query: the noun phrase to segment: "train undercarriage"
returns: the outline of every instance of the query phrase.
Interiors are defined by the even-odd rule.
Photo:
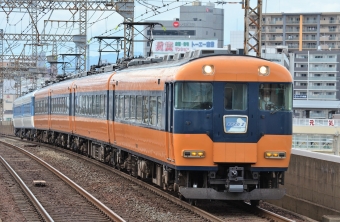
[[[166,190],[177,193],[180,198],[187,199],[190,203],[194,203],[198,199],[223,200],[249,200],[253,205],[257,205],[261,199],[279,199],[283,197],[285,193],[284,189],[279,189],[279,184],[284,185],[284,172],[258,171],[251,171],[250,164],[219,164],[217,171],[199,171],[177,170],[161,163],[156,162],[133,153],[118,147],[112,147],[111,145],[73,135],[53,131],[41,130],[24,129],[15,131],[15,135],[21,138],[34,141],[51,144],[77,152],[99,161],[110,165],[116,168],[127,172],[132,176],[151,182]]]

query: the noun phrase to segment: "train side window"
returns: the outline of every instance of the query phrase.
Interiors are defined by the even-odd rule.
[[[100,103],[100,95],[96,95],[95,98],[96,96],[96,101],[95,110],[96,108],[95,115],[97,116],[101,114],[100,109],[101,108]]]
[[[149,97],[147,96],[143,96],[143,112],[142,110],[143,114],[142,114],[143,116],[143,123],[148,124],[149,122]]]
[[[67,96],[66,99],[65,110],[66,108],[65,113],[66,114],[70,113],[69,112],[69,96]]]
[[[105,117],[105,95],[100,95],[100,115],[101,117]]]
[[[119,97],[117,94],[115,97],[115,117],[118,118],[119,103]]]
[[[119,105],[118,116],[119,118],[123,118],[124,112],[124,96],[120,95],[122,96],[119,96]]]
[[[150,99],[150,125],[152,125],[156,126],[157,120],[157,102],[156,98],[158,97],[154,96],[151,96]]]
[[[142,122],[142,96],[137,96],[137,106],[136,104],[137,112],[136,110],[137,118],[137,122],[140,123]]]
[[[157,126],[161,126],[162,114],[162,101],[161,96],[158,96],[157,99]]]
[[[136,119],[136,96],[131,96],[130,99],[130,119],[131,121],[135,121]]]
[[[130,100],[129,102],[130,96],[126,95],[124,97],[124,108],[125,106],[124,110],[125,114],[124,115],[124,119],[127,120],[130,118],[129,108]]]

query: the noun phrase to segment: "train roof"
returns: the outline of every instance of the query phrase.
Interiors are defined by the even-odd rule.
[[[34,91],[29,93],[17,98],[17,99],[14,100],[13,105],[14,107],[19,106],[23,104],[26,104],[31,102],[31,98],[35,96],[35,93],[38,91],[36,90]]]

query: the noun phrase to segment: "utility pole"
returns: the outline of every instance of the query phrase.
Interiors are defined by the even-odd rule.
[[[256,7],[251,7],[250,4],[250,0],[243,0],[242,8],[245,10],[244,23],[244,54],[247,55],[252,51],[256,52],[256,57],[261,57],[261,48],[262,42],[261,44],[262,22],[262,0],[257,0],[257,4]],[[255,26],[256,29],[254,33],[250,33],[249,30],[250,25],[251,26]]]
[[[221,4],[242,4],[242,9],[244,9],[244,54],[248,56],[249,52],[253,51],[255,52],[257,57],[261,57],[261,46],[262,18],[262,0],[257,0],[257,4],[253,9],[250,5],[250,0],[242,0],[241,2],[237,2],[233,1],[230,2],[226,1],[219,1],[214,3]],[[249,27],[251,26],[255,26],[255,31],[256,32],[252,33],[249,32]]]

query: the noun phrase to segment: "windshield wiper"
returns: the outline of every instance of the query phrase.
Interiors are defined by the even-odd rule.
[[[276,109],[269,113],[272,114],[274,114],[278,111],[283,109],[281,107],[281,109],[277,107]]]

